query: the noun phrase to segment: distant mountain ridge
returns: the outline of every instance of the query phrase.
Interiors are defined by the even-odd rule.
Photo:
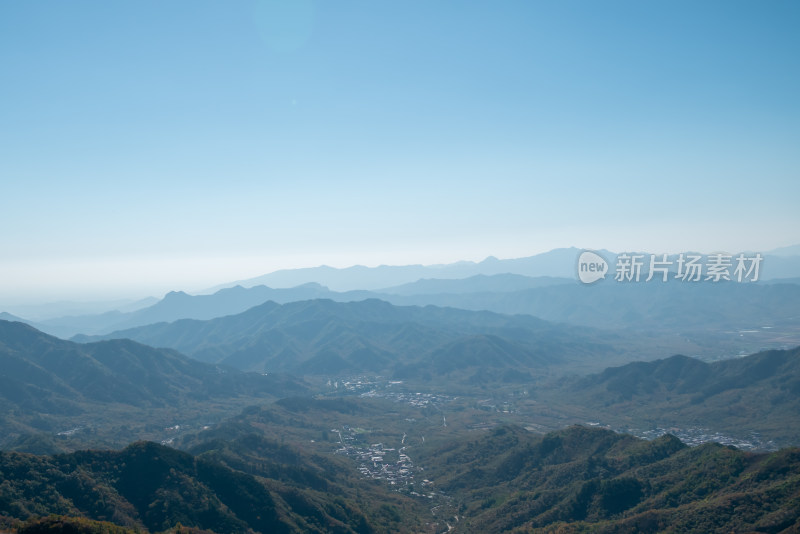
[[[99,314],[56,317],[37,322],[13,317],[7,319],[21,320],[43,331],[64,338],[78,334],[97,335],[158,322],[182,319],[208,319],[238,313],[269,300],[281,303],[318,298],[328,298],[343,302],[377,298],[399,305],[433,305],[492,310],[501,313],[525,313],[551,320],[604,328],[634,327],[655,325],[652,310],[641,310],[654,296],[660,301],[665,290],[680,295],[710,290],[702,286],[800,285],[800,256],[793,255],[794,247],[776,250],[776,255],[764,254],[758,283],[725,284],[672,282],[613,283],[613,275],[596,285],[585,286],[576,280],[577,259],[581,250],[573,247],[558,249],[531,257],[501,260],[491,257],[479,262],[461,262],[445,265],[382,266],[373,268],[358,266],[341,269],[323,267],[277,271],[260,277],[219,286],[212,294],[188,295],[181,291],[170,292],[163,299],[145,307],[145,301],[137,302],[134,310],[119,309]],[[602,303],[592,302],[591,291],[604,294],[603,300],[628,299],[638,291],[644,301],[632,302],[634,308],[628,318],[619,315],[620,305],[610,314],[597,309]],[[616,254],[601,250],[613,273]],[[774,302],[757,304],[763,310],[772,311]],[[732,314],[731,306],[725,305],[725,314]],[[737,287],[728,291],[748,291]]]
[[[9,319],[25,322],[39,329],[60,337],[68,338],[77,334],[102,335],[118,330],[162,322],[170,322],[182,319],[192,319],[205,320],[239,313],[268,301],[273,301],[282,304],[298,301],[323,298],[346,302],[377,298],[388,300],[396,299],[417,294],[436,294],[451,291],[462,291],[470,293],[493,291],[513,291],[572,283],[573,280],[549,277],[532,278],[519,275],[504,274],[491,276],[480,275],[460,280],[427,279],[394,288],[387,288],[384,293],[361,291],[335,292],[317,283],[307,283],[293,288],[277,289],[261,285],[247,288],[239,286],[221,289],[210,295],[192,295],[179,291],[170,292],[153,305],[126,314],[116,311],[93,315],[55,318],[40,322],[28,321],[9,315]]]
[[[501,260],[491,256],[480,262],[463,261],[440,265],[419,265],[366,267],[358,265],[341,269],[327,266],[308,268],[281,270],[254,278],[234,282],[214,287],[209,292],[223,288],[238,285],[245,287],[264,285],[277,288],[295,287],[310,282],[315,282],[339,292],[358,290],[376,290],[415,282],[425,278],[446,279],[458,279],[481,275],[514,274],[535,277],[545,276],[574,278],[579,249],[573,247],[555,249],[548,252],[527,257]],[[610,257],[613,253],[602,251]]]
[[[318,284],[310,284],[288,289],[275,289],[264,286],[226,288],[212,295],[190,295],[180,292],[171,292],[154,305],[131,313],[113,312],[97,316],[67,317],[30,325],[54,335],[67,338],[76,334],[99,335],[160,322],[170,322],[185,318],[204,320],[239,313],[270,300],[281,304],[319,298],[348,302],[377,298],[398,305],[432,305],[473,310],[490,310],[498,313],[535,315],[545,320],[599,328],[632,328],[683,332],[695,330],[700,323],[706,329],[731,330],[776,325],[800,316],[800,284],[779,280],[763,283],[703,283],[695,284],[675,282],[605,283],[587,286],[570,279],[546,277],[531,278],[519,275],[502,274],[493,276],[480,275],[458,280],[427,279],[377,292],[363,291],[335,292]],[[745,352],[767,347],[747,347]]]
[[[532,277],[576,278],[577,262],[582,249],[572,247],[557,249],[527,257],[507,259],[499,259],[491,256],[479,262],[464,261],[440,265],[418,265],[366,267],[359,265],[343,268],[336,268],[328,266],[280,270],[257,277],[216,286],[206,291],[213,292],[222,288],[240,285],[244,287],[263,285],[278,288],[288,288],[312,282],[320,284],[338,292],[357,290],[379,291],[383,289],[412,283],[424,279],[459,279],[482,275],[513,274]],[[762,257],[759,273],[759,280],[800,277],[800,245],[761,253]],[[617,253],[602,249],[596,251],[607,261],[613,274]],[[661,255],[664,251],[638,251],[647,258],[652,254]],[[674,261],[678,255],[672,253],[669,258]],[[727,251],[733,255],[743,251]],[[646,261],[643,272],[649,267]]]
[[[509,314],[529,314],[546,320],[602,328],[642,328],[683,332],[699,329],[731,329],[760,327],[800,317],[800,284],[749,284],[732,282],[691,284],[685,283],[618,283],[612,282],[588,286],[577,283],[552,285],[503,293],[441,293],[429,295],[387,296],[386,300],[403,305],[420,305],[429,304],[475,310],[480,309]]]
[[[193,319],[204,320],[238,313],[267,301],[286,302],[329,297],[333,293],[318,284],[309,283],[290,289],[274,289],[264,286],[258,286],[246,289],[240,286],[222,289],[211,295],[190,295],[181,291],[172,291],[152,305],[132,312],[123,313],[117,311],[96,315],[63,317],[28,324],[54,335],[67,338],[79,333],[89,335],[102,334],[117,330],[161,322],[170,322],[181,319]]]

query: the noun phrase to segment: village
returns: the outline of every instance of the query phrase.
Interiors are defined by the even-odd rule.
[[[362,398],[381,398],[403,403],[420,408],[431,406],[438,406],[453,401],[456,397],[435,393],[428,393],[403,391],[404,382],[399,380],[387,380],[379,376],[368,376],[361,375],[340,379],[329,379],[326,384],[330,392],[353,395],[357,395]]]
[[[432,482],[426,479],[421,480],[417,486],[415,482],[415,472],[425,471],[422,467],[416,466],[406,452],[405,440],[406,434],[402,438],[400,448],[389,447],[382,443],[363,445],[358,443],[358,430],[345,425],[340,429],[332,429],[331,432],[338,434],[340,446],[334,453],[344,455],[350,458],[358,465],[357,469],[364,478],[383,481],[398,491],[405,492],[415,496],[433,498],[437,495],[432,490]]]

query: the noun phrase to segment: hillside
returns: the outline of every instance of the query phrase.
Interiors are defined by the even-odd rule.
[[[306,458],[294,452],[295,467],[264,457],[257,464],[284,481],[256,476],[232,469],[206,456],[199,457],[148,442],[137,442],[120,451],[82,451],[66,455],[46,456],[0,452],[0,514],[20,519],[55,514],[84,517],[153,532],[162,531],[180,524],[220,533],[250,532],[303,533],[342,533],[402,532],[404,527],[383,517],[375,510],[368,519],[347,488],[339,484],[350,479],[329,480],[330,473],[312,464],[306,465]],[[386,509],[399,498],[364,487],[366,491],[384,502]],[[318,489],[292,481],[300,474],[317,481]],[[280,452],[280,447],[262,441]]]
[[[340,303],[327,300],[302,301],[281,305],[270,301],[240,314],[204,321],[183,320],[116,332],[101,338],[130,338],[149,345],[173,348],[202,361],[227,364],[243,370],[324,375],[367,372],[396,374],[403,377],[430,377],[452,374],[473,374],[477,369],[502,367],[540,369],[548,366],[590,362],[595,366],[609,358],[620,362],[641,340],[632,335],[626,336],[549,323],[529,316],[510,316],[487,312],[434,307],[399,307],[380,300],[372,299],[358,302]],[[99,339],[95,337],[77,337],[78,340]]]
[[[750,453],[712,443],[690,448],[669,434],[650,441],[602,429],[574,426],[539,436],[509,423],[480,431],[463,424],[441,425],[443,409],[457,421],[460,412],[444,398],[431,405],[412,405],[384,399],[292,398],[248,409],[224,423],[181,440],[182,452],[150,443],[136,443],[120,451],[89,451],[53,456],[0,452],[0,515],[0,523],[56,513],[155,531],[182,525],[217,532],[393,532],[646,532],[794,532],[800,525],[800,452],[796,447],[770,453]]]
[[[288,289],[275,289],[264,286],[226,288],[209,295],[191,295],[174,291],[152,306],[129,313],[113,312],[97,315],[66,317],[30,324],[53,335],[65,337],[81,334],[78,338],[84,340],[89,336],[127,335],[131,330],[161,322],[173,322],[183,319],[207,320],[243,313],[250,308],[271,301],[281,304],[321,298],[347,303],[377,298],[397,306],[437,306],[498,313],[531,315],[551,322],[632,333],[650,339],[647,345],[661,356],[679,352],[712,359],[776,348],[786,348],[800,344],[800,285],[789,283],[634,283],[620,284],[609,280],[588,287],[566,278],[532,277],[509,274],[475,275],[462,279],[424,279],[404,285],[375,291],[334,292],[318,284],[308,284]],[[179,350],[194,351],[196,347],[180,345]],[[177,347],[170,339],[164,346]],[[225,356],[234,351],[225,348]]]
[[[797,504],[800,479],[800,450],[790,449],[770,454],[749,454],[716,445],[688,448],[670,436],[648,442],[604,431],[575,427],[539,438],[515,427],[503,427],[462,445],[432,452],[428,460],[437,462],[429,474],[433,486],[448,497],[453,514],[441,521],[451,532],[689,532],[792,532],[800,526],[800,508]],[[54,512],[91,518],[151,531],[174,527],[178,523],[215,532],[243,532],[249,528],[262,532],[409,532],[425,520],[426,511],[408,500],[362,486],[374,500],[372,505],[351,501],[352,489],[333,497],[344,488],[313,471],[302,486],[232,470],[212,458],[219,457],[234,463],[248,450],[277,455],[290,462],[303,459],[291,450],[251,437],[250,442],[196,457],[147,443],[135,444],[120,452],[86,452],[56,457],[38,457],[13,453],[0,453],[0,469],[6,482],[0,490],[0,512],[22,518]],[[297,480],[305,472],[262,457],[253,468]],[[19,480],[14,474],[25,471],[26,477]]]
[[[279,375],[264,376],[197,362],[172,350],[156,349],[128,340],[115,340],[84,344],[69,342],[44,334],[25,324],[0,321],[0,428],[5,430],[0,446],[6,446],[15,435],[36,431],[54,432],[67,430],[73,426],[92,427],[103,422],[119,425],[156,420],[154,412],[175,413],[182,411],[193,412],[203,402],[209,411],[217,412],[220,403],[229,402],[239,403],[306,392],[305,386],[295,379]],[[123,421],[113,419],[121,416]]]
[[[587,420],[597,420],[614,426],[637,425],[641,427],[657,425],[663,428],[699,426],[743,436],[754,433],[777,437],[780,444],[800,444],[800,347],[791,350],[762,352],[741,358],[709,363],[681,356],[648,362],[636,362],[612,368],[559,387],[544,395]]]
[[[261,454],[250,434],[269,436],[279,433],[298,444],[316,436],[318,451],[333,450],[353,459],[351,470],[358,468],[375,479],[386,478],[387,469],[365,470],[362,450],[388,457],[383,464],[391,470],[397,450],[413,459],[412,476],[397,482],[398,492],[431,500],[437,522],[458,532],[557,532],[565,527],[567,532],[687,532],[780,532],[800,526],[800,450],[793,448],[771,453],[750,453],[712,443],[689,447],[670,434],[651,441],[602,429],[576,426],[538,436],[515,425],[502,424],[487,431],[477,430],[460,419],[466,415],[451,402],[419,408],[369,399],[286,399],[269,406],[249,410],[216,429],[203,432],[184,444],[194,451],[208,452],[232,465],[249,465]],[[449,425],[443,426],[441,414],[447,412]],[[226,440],[239,443],[232,452]]]
[[[689,449],[672,436],[646,441],[604,430],[575,427],[537,437],[517,427],[500,427],[485,435],[463,442],[448,444],[423,456],[429,465],[428,474],[436,488],[452,496],[458,507],[458,517],[450,520],[456,532],[690,532],[794,532],[800,525],[800,449],[788,449],[770,454],[751,454],[712,444]]]

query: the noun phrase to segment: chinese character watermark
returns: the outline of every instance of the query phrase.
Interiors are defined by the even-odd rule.
[[[640,278],[643,255],[629,255],[624,253],[617,257],[615,281],[634,281],[638,282]]]
[[[761,264],[764,259],[760,253],[749,254],[741,253],[735,256],[723,253],[715,253],[705,256],[698,254],[686,253],[670,256],[666,254],[620,253],[616,258],[614,269],[614,280],[618,282],[650,282],[654,280],[665,282],[672,280],[691,283],[696,282],[718,282],[722,281],[755,282],[759,280]],[[588,284],[604,279],[609,269],[609,263],[596,251],[582,251],[578,261],[578,277],[581,282]]]

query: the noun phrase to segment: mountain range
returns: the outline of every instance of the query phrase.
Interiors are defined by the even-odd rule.
[[[112,311],[96,314],[65,316],[36,321],[28,321],[7,313],[0,315],[0,319],[27,322],[38,329],[65,338],[78,334],[103,335],[113,331],[161,322],[170,322],[181,319],[198,319],[203,320],[236,314],[268,301],[283,303],[321,298],[347,302],[376,298],[391,300],[405,296],[447,293],[505,293],[553,285],[574,284],[573,280],[560,278],[544,277],[531,278],[520,275],[502,274],[493,276],[479,275],[465,279],[444,280],[434,279],[425,279],[379,292],[360,290],[341,292],[333,291],[317,283],[311,282],[293,288],[277,289],[261,285],[246,288],[240,285],[221,289],[210,295],[190,295],[181,291],[173,291],[151,305],[130,312]]]
[[[648,362],[634,362],[581,378],[562,382],[550,394],[542,393],[542,397],[558,403],[574,414],[580,414],[588,420],[599,420],[617,427],[637,423],[643,426],[656,424],[664,428],[695,426],[713,429],[746,438],[748,434],[770,436],[785,445],[800,443],[800,346],[791,350],[773,350],[738,358],[708,363],[679,355]]]
[[[714,439],[761,451],[800,443],[800,347],[729,358],[752,347],[797,346],[800,299],[797,252],[792,247],[765,257],[764,283],[616,283],[610,279],[586,286],[573,280],[577,249],[561,249],[530,258],[446,265],[282,271],[203,295],[172,292],[156,303],[141,302],[126,310],[51,319],[36,324],[62,336],[83,332],[71,342],[44,333],[8,314],[0,315],[0,449],[41,453],[0,452],[0,531],[141,532],[520,532],[796,532],[800,526],[800,449],[755,453],[708,442]],[[649,429],[643,435],[669,434],[647,441],[609,430]],[[687,431],[703,432],[699,447],[687,447]],[[711,362],[675,353],[727,358]],[[588,420],[591,428],[565,425]]]
[[[800,347],[789,351],[768,351],[741,358],[709,363],[683,356],[630,363],[583,377],[555,378],[566,369],[587,368],[586,357],[595,368],[608,367],[601,359],[629,361],[642,349],[631,338],[549,323],[527,316],[513,316],[430,307],[397,307],[377,300],[348,303],[317,300],[280,305],[270,302],[241,314],[207,321],[186,320],[147,326],[130,333],[155,344],[172,342],[182,350],[213,363],[203,363],[171,349],[156,349],[125,338],[83,343],[60,340],[20,323],[0,322],[0,402],[6,439],[0,446],[36,451],[52,450],[54,443],[7,442],[8,438],[36,431],[54,433],[72,425],[117,428],[121,417],[129,423],[152,421],[159,409],[175,420],[213,405],[222,414],[260,400],[307,393],[309,386],[281,372],[327,377],[372,373],[420,384],[449,384],[444,390],[481,391],[488,385],[497,393],[512,384],[536,385],[531,398],[561,414],[561,420],[598,421],[615,426],[702,426],[745,438],[752,432],[783,444],[800,443],[795,414],[800,412]],[[232,367],[257,368],[258,373],[239,372]],[[143,431],[134,425],[126,436]]]
[[[47,456],[0,452],[0,528],[22,519],[53,528],[74,523],[87,529],[104,527],[74,518],[108,521],[128,528],[156,532],[182,525],[211,532],[416,532],[452,530],[456,532],[595,532],[734,531],[789,532],[800,527],[800,452],[796,447],[767,454],[749,453],[712,443],[690,448],[671,435],[648,441],[607,430],[574,426],[539,436],[507,421],[511,419],[534,425],[542,408],[592,419],[616,417],[719,425],[772,432],[781,424],[795,443],[800,389],[800,349],[767,352],[711,364],[681,356],[623,365],[581,378],[561,378],[552,390],[537,385],[525,410],[520,385],[507,390],[519,405],[510,411],[484,412],[474,400],[451,397],[430,403],[399,402],[399,398],[310,398],[303,384],[273,374],[243,373],[215,364],[196,362],[171,349],[155,349],[127,339],[80,344],[54,338],[21,323],[0,322],[0,348],[5,424],[17,418],[67,420],[71,414],[125,405],[129,423],[165,406],[201,410],[233,394],[262,401],[234,417],[181,436],[173,442],[182,451],[147,442],[134,443],[121,450],[94,450]],[[216,354],[209,339],[241,349],[251,340],[317,340],[329,351],[354,349],[356,341],[393,340],[412,354],[415,344],[442,341],[415,364],[433,374],[463,371],[480,375],[492,372],[487,357],[502,371],[558,364],[558,354],[598,354],[594,333],[533,318],[432,307],[399,307],[377,300],[348,303],[314,300],[279,305],[270,301],[238,315],[203,321],[186,320],[156,325],[182,343]],[[397,493],[378,479],[359,478],[352,451],[361,447],[394,452],[412,456],[417,474]],[[352,355],[340,359],[363,369],[364,362]],[[491,396],[501,396],[505,387],[491,388]],[[36,520],[54,513],[67,517]],[[310,357],[316,366],[329,361]]]
[[[516,275],[480,276],[462,280],[423,280],[379,294],[380,299],[402,307],[431,305],[477,311],[486,310],[503,314],[527,314],[554,322],[611,330],[624,337],[649,336],[657,357],[677,353],[716,358],[774,348],[787,348],[800,343],[800,284],[776,284],[701,283],[696,285],[675,283],[605,284],[587,286],[559,278],[529,278]],[[241,346],[219,349],[220,345],[239,342],[229,339],[206,342],[198,339],[178,343],[168,335],[160,337],[143,332],[177,331],[180,327],[161,324],[141,330],[144,325],[175,322],[185,318],[207,320],[243,314],[248,309],[270,301],[286,304],[309,298],[323,298],[352,304],[375,296],[367,291],[335,293],[315,283],[290,289],[273,289],[262,286],[223,289],[212,295],[192,296],[174,291],[153,306],[125,315],[115,314],[111,322],[97,332],[100,337],[75,337],[81,340],[120,337],[131,337],[145,343],[171,347],[196,357],[204,350],[222,350],[216,355],[199,356],[208,361],[216,361],[245,347]],[[65,333],[73,332],[78,320],[98,327],[97,317],[72,318],[74,325],[49,323],[49,327]],[[258,369],[258,362],[238,361],[239,368]],[[226,319],[222,323],[233,329],[235,319]],[[284,349],[276,340],[270,350]],[[109,331],[113,324],[130,326]],[[658,346],[672,350],[664,353]]]
[[[280,271],[238,283],[225,284],[215,289],[192,297],[181,291],[170,292],[161,300],[153,303],[146,300],[122,305],[104,313],[72,314],[33,320],[18,319],[22,313],[6,316],[5,320],[22,320],[45,332],[65,338],[78,334],[97,335],[157,322],[184,319],[207,319],[240,312],[269,300],[280,303],[317,298],[350,301],[378,298],[400,305],[437,305],[489,310],[505,313],[528,313],[548,320],[573,322],[595,327],[664,327],[663,318],[645,306],[654,299],[659,308],[665,308],[664,295],[675,294],[685,301],[704,287],[698,310],[708,316],[717,295],[704,286],[728,286],[718,294],[726,293],[744,305],[742,315],[746,322],[757,323],[753,306],[769,312],[777,300],[778,307],[783,305],[779,298],[731,286],[796,285],[800,271],[800,258],[791,247],[764,256],[759,284],[667,283],[614,283],[610,278],[588,288],[576,282],[575,273],[579,248],[558,249],[531,257],[505,260],[489,258],[479,263],[467,262],[436,266],[384,266],[373,268],[358,266],[345,269],[326,267]],[[633,304],[634,310],[629,317],[598,312],[597,294],[601,300],[622,299],[621,304]],[[695,323],[693,318],[682,322],[674,315],[673,322],[678,329]],[[612,265],[616,255],[607,251],[600,251]],[[767,316],[772,321],[777,312]]]
[[[297,269],[281,270],[257,277],[217,286],[207,291],[212,292],[225,287],[240,285],[247,287],[262,285],[280,288],[288,288],[311,282],[315,282],[340,292],[354,290],[381,290],[385,288],[412,283],[421,279],[460,279],[480,275],[515,274],[531,277],[551,277],[575,279],[578,259],[582,249],[573,247],[557,249],[527,257],[508,259],[499,259],[491,256],[479,262],[464,261],[448,264],[423,266],[419,265],[366,267],[359,265],[340,269],[327,266]],[[796,277],[800,274],[800,254],[795,246],[776,249],[774,254],[770,251],[762,252],[760,280]],[[618,254],[605,250],[598,250],[599,254],[613,267]],[[659,251],[640,252],[646,257]]]
[[[419,265],[366,267],[358,265],[342,269],[325,266],[297,269],[281,270],[257,277],[221,285],[208,291],[213,292],[225,287],[240,285],[247,287],[262,285],[280,288],[288,288],[312,282],[317,283],[339,292],[355,290],[376,290],[411,283],[421,279],[461,279],[477,275],[518,274],[526,276],[568,277],[574,279],[576,261],[580,250],[573,248],[562,248],[528,257],[502,260],[491,256],[480,262],[462,261],[450,264],[434,265]],[[603,251],[610,257],[614,256],[609,251]]]
[[[716,444],[689,448],[670,434],[650,442],[605,430],[575,427],[537,437],[519,427],[504,426],[469,440],[448,443],[421,456],[430,466],[427,474],[437,487],[462,503],[457,530],[463,532],[594,532],[607,533],[630,532],[795,532],[800,526],[800,450],[794,448],[767,455],[749,454]]]
[[[442,426],[439,410],[417,410],[414,422],[407,417],[415,411],[369,399],[288,399],[247,411],[215,429],[202,432],[184,445],[190,450],[207,450],[205,443],[218,443],[225,438],[240,441],[253,433],[268,436],[285,429],[299,443],[327,428],[360,428],[342,443],[340,451],[381,441],[383,445],[371,445],[388,452],[395,441],[401,452],[411,456],[425,480],[403,490],[420,491],[432,502],[440,528],[458,532],[787,532],[794,532],[800,520],[800,485],[800,449],[790,448],[768,454],[754,454],[713,443],[691,448],[669,433],[651,441],[604,429],[574,426],[540,435],[504,422],[486,431],[460,426],[457,411],[451,408],[452,425]],[[233,455],[227,451],[223,457],[236,466],[236,456],[258,457],[243,447]],[[387,428],[393,418],[404,422]],[[328,438],[339,445],[341,437]],[[374,430],[363,430],[371,422]]]
[[[604,367],[603,362],[619,361],[632,352],[641,340],[632,334],[627,336],[566,325],[553,324],[527,315],[505,315],[484,311],[471,311],[430,306],[397,306],[375,299],[353,302],[340,302],[319,299],[282,304],[268,302],[238,314],[205,321],[186,320],[150,325],[117,332],[100,337],[76,336],[77,341],[120,338],[130,338],[149,345],[172,348],[201,361],[229,365],[242,370],[265,372],[286,372],[301,375],[333,375],[368,372],[404,378],[426,378],[481,373],[505,372],[509,370],[542,369],[552,366],[591,362]]]
[[[231,468],[204,455],[196,456],[154,443],[138,442],[118,451],[83,451],[65,455],[40,456],[18,453],[0,452],[0,514],[23,520],[53,514],[91,518],[97,521],[107,521],[130,528],[130,532],[160,532],[182,524],[206,532],[231,533],[259,532],[290,533],[336,533],[345,534],[386,532],[391,523],[367,502],[361,502],[346,485],[352,483],[351,478],[329,468],[336,462],[323,461],[324,469],[314,462],[315,458],[262,439],[251,439],[250,447],[258,446],[268,455],[260,460],[261,469],[269,471],[272,477],[256,476]],[[363,487],[365,491],[388,509],[397,498],[385,491]],[[46,532],[83,532],[76,528],[61,530],[51,527]],[[310,487],[310,480],[317,489]]]
[[[575,427],[537,437],[519,427],[507,425],[468,440],[426,448],[419,458],[429,466],[426,482],[447,499],[430,511],[410,498],[391,493],[368,481],[350,479],[330,461],[314,464],[314,457],[253,434],[226,442],[205,442],[193,455],[147,442],[135,443],[120,451],[87,451],[53,457],[0,452],[0,512],[11,518],[28,519],[55,514],[109,521],[138,531],[153,532],[174,528],[178,524],[208,532],[360,533],[437,531],[434,526],[456,532],[752,532],[793,532],[800,527],[800,450],[793,448],[769,454],[746,453],[714,444],[689,449],[672,436],[646,441],[604,430]],[[114,530],[89,530],[103,525],[83,523],[63,532],[105,532]],[[61,525],[80,522],[52,517],[41,524]]]
[[[171,350],[154,348],[124,339],[81,344],[63,340],[44,334],[23,323],[0,321],[0,427],[3,431],[3,443],[16,432],[65,430],[70,421],[80,420],[85,422],[125,414],[126,422],[141,421],[148,411],[159,410],[194,409],[202,403],[214,403],[226,399],[239,399],[245,402],[307,392],[306,387],[298,380],[278,374],[267,376],[199,362]]]
[[[274,289],[264,286],[227,288],[210,295],[190,295],[180,292],[169,293],[154,305],[130,313],[110,312],[102,315],[69,317],[29,323],[38,329],[66,338],[77,334],[104,335],[161,322],[172,322],[182,319],[206,320],[240,313],[271,300],[280,304],[312,299],[328,299],[340,302],[353,302],[376,298],[400,306],[437,306],[479,311],[485,310],[506,314],[526,314],[550,321],[596,328],[681,335],[702,348],[690,354],[714,357],[748,353],[767,348],[786,348],[800,343],[800,284],[786,283],[749,284],[731,283],[603,283],[587,286],[562,278],[531,278],[518,275],[477,276],[461,280],[422,280],[378,293],[366,291],[334,292],[315,283],[288,289]]]
[[[240,286],[220,290],[212,295],[190,295],[181,291],[175,291],[168,293],[161,299],[149,306],[130,312],[112,311],[100,314],[59,317],[37,322],[29,322],[32,326],[57,336],[66,338],[79,334],[93,335],[161,322],[170,322],[181,319],[210,319],[235,314],[270,300],[281,303],[308,299],[328,297],[333,293],[318,284],[308,284],[291,289],[274,289],[264,286],[259,286],[247,289]]]

